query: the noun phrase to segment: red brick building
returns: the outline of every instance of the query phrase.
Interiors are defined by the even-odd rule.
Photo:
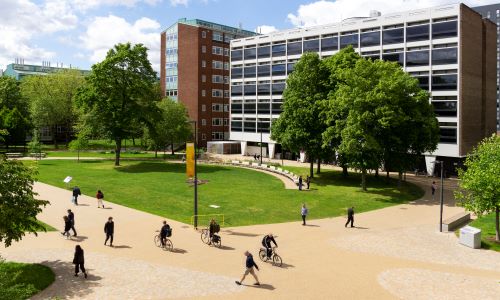
[[[218,141],[229,140],[229,108],[230,58],[229,43],[231,39],[253,36],[257,33],[196,19],[191,20],[181,19],[161,33],[161,62],[160,79],[163,96],[168,96],[181,102],[186,106],[191,120],[197,121],[198,133],[197,139],[199,147],[206,147],[208,141]]]

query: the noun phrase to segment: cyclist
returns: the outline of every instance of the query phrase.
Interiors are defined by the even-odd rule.
[[[163,226],[161,228],[160,233],[161,243],[162,247],[166,247],[165,246],[166,239],[169,234],[171,229],[169,225],[168,225],[166,221],[163,221]]]
[[[272,250],[271,243],[275,243],[274,244],[277,248],[278,246],[276,242],[272,233],[270,233],[264,237],[262,241],[262,245],[266,248],[266,251],[268,259],[270,259],[272,254]]]
[[[209,246],[212,243],[213,237],[215,234],[216,233],[220,230],[220,226],[216,223],[215,219],[211,219],[209,226],[209,238],[210,236]]]

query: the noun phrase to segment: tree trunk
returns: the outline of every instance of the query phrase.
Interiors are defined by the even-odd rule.
[[[375,177],[377,177],[378,179],[379,175],[379,171],[378,166],[375,171]]]
[[[342,166],[342,171],[343,177],[347,177],[348,175],[348,171],[347,166],[343,165]]]
[[[175,153],[174,152],[174,144],[172,140],[171,145],[171,154],[173,157]]]
[[[58,149],[57,138],[57,127],[55,124],[53,127],[53,131],[54,147],[56,149]]]
[[[362,180],[361,187],[362,185],[362,190],[365,191],[367,190],[366,185],[366,168],[362,168]]]
[[[135,139],[136,138],[132,137],[133,145],[135,148]]]
[[[398,185],[397,185],[399,189],[401,186],[403,174],[402,171],[399,171],[398,174]]]
[[[499,219],[500,211],[500,206],[497,205],[496,208],[496,224],[495,222],[496,230],[496,241],[499,242],[500,242],[500,223]]]
[[[321,160],[319,159],[318,158],[317,165],[317,169],[316,174],[320,174],[321,172],[321,166],[320,168],[321,164]]]
[[[155,147],[155,158],[157,158],[158,149]]]
[[[120,164],[120,157],[121,149],[122,145],[121,144],[122,140],[120,139],[116,139],[115,142],[115,166],[119,166]]]
[[[310,177],[313,178],[314,176],[314,161],[311,157],[310,159]]]

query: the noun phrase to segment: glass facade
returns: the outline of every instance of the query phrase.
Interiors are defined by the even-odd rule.
[[[360,35],[360,39],[361,47],[375,46],[379,46],[380,44],[380,32],[378,31],[374,31],[376,32],[367,32],[363,33]]]
[[[313,40],[308,40],[304,41],[304,52],[318,52],[319,50],[319,40],[317,39]]]
[[[334,51],[338,50],[338,37],[330,37],[326,38],[323,38],[321,41],[321,50],[324,51]]]
[[[404,42],[404,28],[398,28],[396,29],[388,29],[383,31],[383,45],[387,45],[391,44],[402,43]]]
[[[435,39],[446,38],[457,37],[457,21],[450,21],[448,22],[444,22],[436,23],[432,24],[432,38]]]
[[[406,30],[406,41],[409,42],[413,42],[427,40],[429,39],[429,24],[424,25],[415,26],[407,27]]]
[[[291,43],[288,43],[287,46],[287,51],[288,55],[293,55],[302,54],[302,42],[295,42]]]
[[[406,65],[407,67],[416,66],[425,66],[429,65],[429,51],[427,50],[425,51],[419,51],[407,52],[406,55]]]
[[[165,67],[166,75],[165,81],[166,83],[166,95],[170,97],[175,100],[177,99],[178,83],[178,28],[177,23],[166,30],[166,51],[165,49],[166,57],[166,63]]]
[[[452,64],[456,64],[457,62],[457,48],[443,48],[441,49],[434,49],[432,52],[432,64],[435,65]]]
[[[358,48],[359,46],[358,41],[359,35],[357,34],[352,34],[348,35],[340,36],[340,47],[341,49],[349,46],[350,45],[351,45],[355,48]]]
[[[455,74],[451,75],[433,75],[432,78],[432,91],[456,91],[457,89],[457,76],[458,75]]]

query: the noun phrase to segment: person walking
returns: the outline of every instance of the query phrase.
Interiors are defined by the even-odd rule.
[[[74,226],[75,224],[74,213],[70,210],[72,209],[69,209],[67,210],[68,214],[68,218],[71,224],[71,229],[73,232],[73,236],[75,236],[76,238],[77,234]]]
[[[299,176],[298,184],[299,190],[300,192],[302,190],[302,186],[303,182],[302,176]]]
[[[105,240],[104,245],[106,245],[108,240],[110,240],[110,247],[113,247],[113,241],[114,229],[114,225],[113,218],[111,217],[109,217],[107,222],[106,222],[104,227],[104,231],[106,235],[106,239]]]
[[[433,181],[431,185],[431,191],[432,197],[434,200],[435,192],[437,190],[437,186],[435,181]]]
[[[97,207],[99,208],[101,205],[103,209],[104,207],[103,201],[104,195],[101,190],[98,190],[96,195],[97,201]]]
[[[303,224],[301,225],[305,226],[306,224],[306,217],[308,213],[308,210],[305,203],[302,206],[301,211],[302,221],[303,219]]]
[[[350,209],[349,207],[347,211],[348,217],[348,219],[345,225],[346,228],[348,224],[351,223],[350,227],[354,227],[353,223],[354,221],[354,207],[350,207]]]
[[[69,216],[63,216],[64,224],[64,232],[62,232],[60,233],[64,236],[66,236],[67,240],[70,236],[70,234],[69,232],[72,226],[71,227],[71,223],[68,217]]]
[[[73,260],[73,264],[75,264],[75,277],[78,277],[78,274],[80,270],[83,272],[85,278],[87,278],[87,274],[84,265],[84,252],[80,245],[76,245],[75,250],[74,258]]]
[[[81,194],[81,191],[79,187],[77,186],[76,185],[73,189],[73,201],[75,205],[78,205],[78,196],[82,195]]]
[[[310,188],[310,185],[311,179],[309,175],[307,175],[306,180],[307,190],[311,189]]]
[[[246,269],[240,281],[235,281],[236,285],[241,285],[248,274],[250,274],[254,277],[256,281],[253,285],[260,285],[258,278],[255,273],[254,268],[255,267],[258,271],[259,269],[253,258],[252,254],[248,251],[245,251],[244,255],[246,256],[246,261],[245,263]]]

